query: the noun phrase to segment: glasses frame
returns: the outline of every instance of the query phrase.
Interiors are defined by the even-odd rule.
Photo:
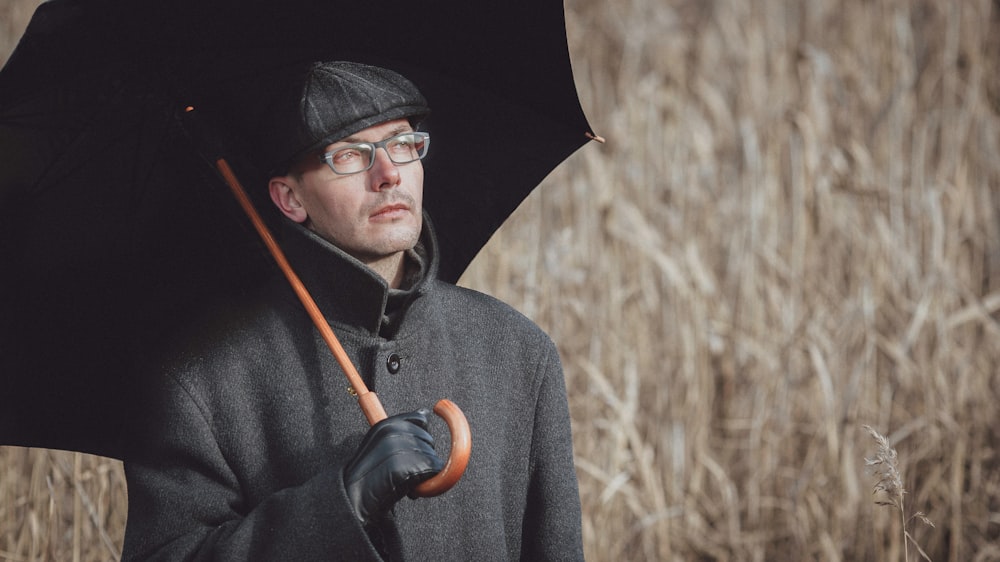
[[[411,163],[424,158],[427,154],[429,149],[430,137],[429,133],[414,131],[400,133],[379,141],[373,142],[364,142],[354,143],[338,147],[335,149],[318,155],[319,159],[325,163],[336,175],[347,176],[369,171],[373,166],[375,162],[375,153],[380,147],[385,151],[391,162],[397,165],[401,165]],[[333,155],[343,150],[360,147],[370,148],[371,157],[366,167],[360,170],[349,172],[341,172],[335,169],[333,162]],[[415,136],[423,141],[423,149],[416,158],[400,162],[394,159],[392,154],[387,150],[387,144],[402,136]]]

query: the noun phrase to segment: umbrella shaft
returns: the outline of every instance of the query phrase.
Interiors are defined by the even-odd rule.
[[[252,223],[271,254],[286,277],[349,380],[353,390],[357,395],[358,403],[371,426],[388,417],[375,393],[369,391],[313,299],[294,271],[271,233],[264,223],[227,162],[220,157],[216,162],[216,166]],[[451,450],[444,468],[439,473],[415,487],[414,492],[419,497],[431,497],[439,495],[452,488],[464,474],[471,452],[471,434],[468,422],[460,408],[448,399],[441,399],[433,410],[445,420],[449,428],[451,439]]]
[[[283,252],[250,200],[235,174],[225,159],[220,158],[216,162],[216,166],[246,214],[250,219],[258,234],[284,274],[340,366],[346,375],[370,426],[386,418],[387,414],[374,392],[370,392],[320,310],[306,288],[292,268]]]

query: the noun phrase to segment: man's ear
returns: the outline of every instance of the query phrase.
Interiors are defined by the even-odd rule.
[[[269,192],[273,202],[285,216],[298,223],[305,222],[308,216],[301,202],[292,186],[293,179],[287,176],[272,177],[269,183]]]

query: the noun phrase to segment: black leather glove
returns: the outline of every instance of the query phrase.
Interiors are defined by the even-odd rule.
[[[442,470],[444,463],[434,451],[432,437],[426,430],[429,410],[422,408],[417,411],[393,416],[379,422],[370,428],[353,458],[344,468],[344,480],[347,493],[356,515],[363,524],[367,525],[389,509],[405,495],[409,494],[416,485],[428,479]]]

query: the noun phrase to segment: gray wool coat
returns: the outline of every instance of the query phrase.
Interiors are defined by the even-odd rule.
[[[526,317],[491,297],[437,280],[434,237],[428,221],[418,251],[409,257],[421,265],[409,291],[394,291],[367,268],[305,229],[292,225],[282,245],[370,389],[378,395],[389,415],[433,406],[439,398],[450,398],[465,412],[471,429],[472,451],[466,474],[454,488],[437,498],[402,499],[381,525],[366,531],[353,516],[341,474],[368,427],[340,369],[283,279],[210,314],[153,371],[134,436],[140,445],[125,461],[129,503],[124,560],[353,560],[582,560],[581,516],[564,379],[556,349],[550,339]],[[429,429],[443,458],[449,443],[446,423],[432,415]]]

